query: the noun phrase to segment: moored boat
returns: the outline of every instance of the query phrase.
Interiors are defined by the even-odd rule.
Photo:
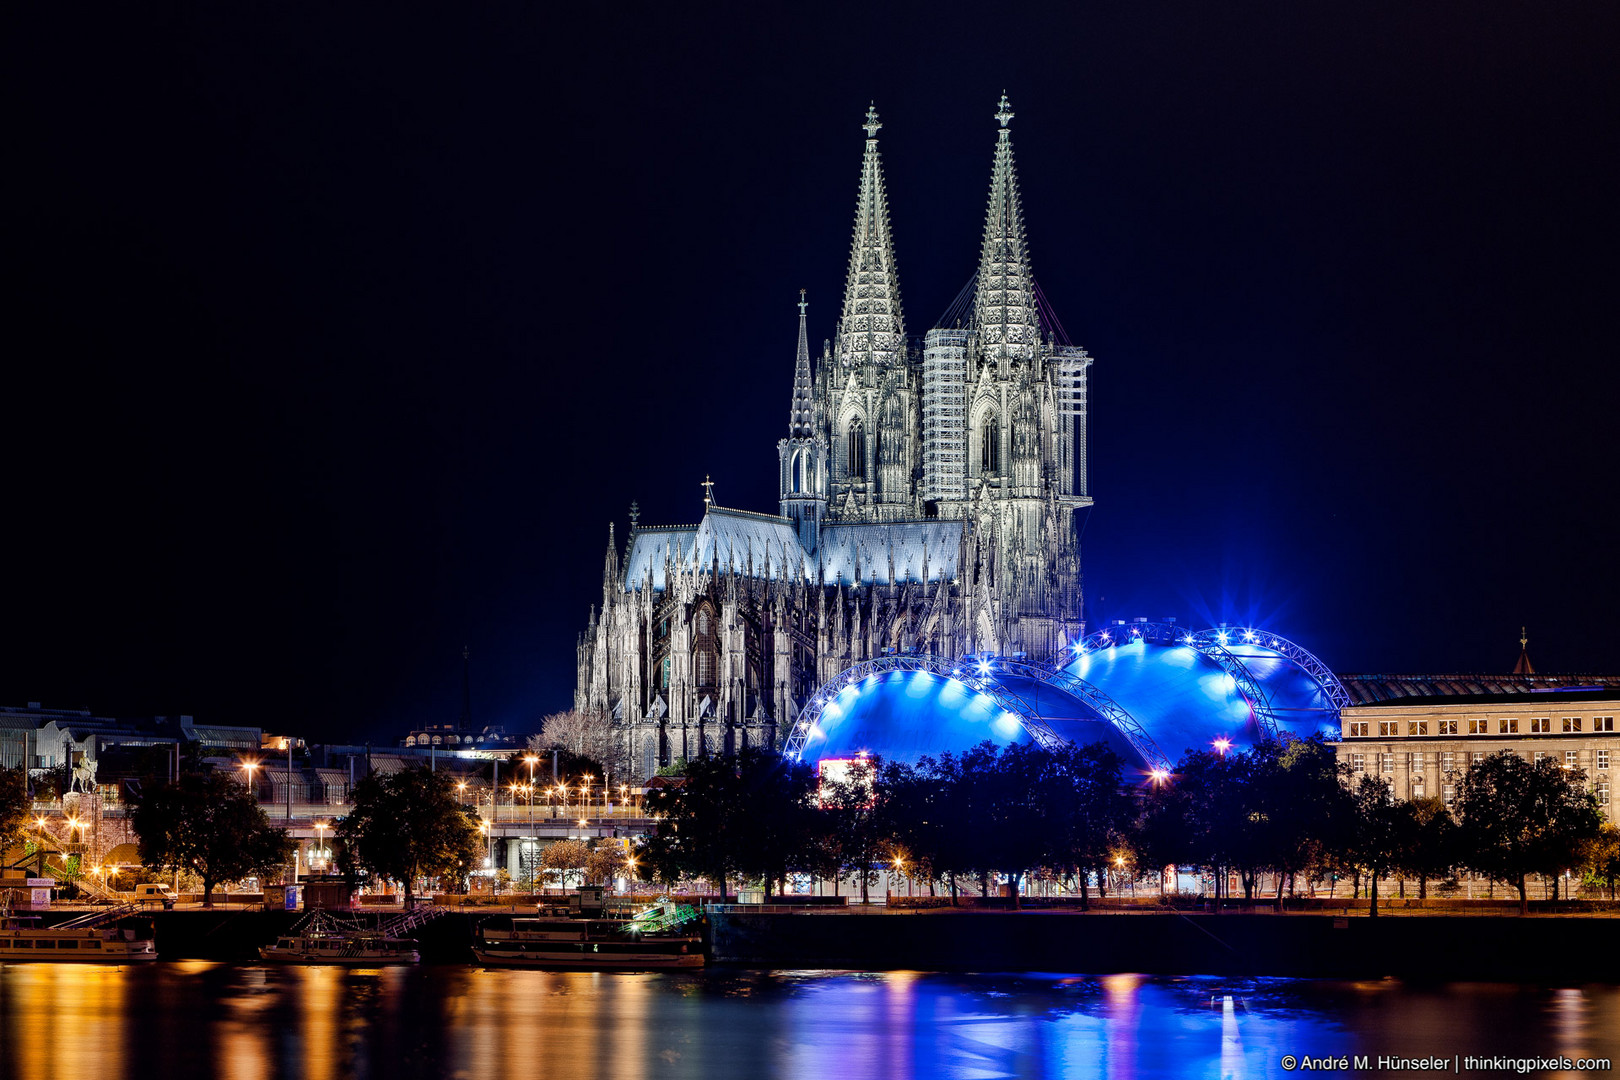
[[[702,967],[706,960],[697,924],[701,917],[695,909],[663,899],[630,917],[609,914],[601,904],[600,892],[593,897],[583,890],[588,902],[570,907],[541,908],[535,917],[513,918],[509,927],[483,927],[473,951],[478,962],[487,966],[569,970],[647,971]]]
[[[341,921],[336,917],[321,911],[310,913],[291,933],[279,935],[273,944],[259,947],[261,959],[272,962],[373,966],[420,963],[418,944],[414,939],[391,936],[383,930]]]
[[[158,957],[148,923],[144,934],[134,927],[120,927],[114,924],[127,919],[137,911],[132,904],[99,912],[95,912],[49,927],[42,926],[39,916],[0,915],[0,962],[75,962],[120,963],[154,960]]]

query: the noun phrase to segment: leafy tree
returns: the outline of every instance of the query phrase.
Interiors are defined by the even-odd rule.
[[[1607,889],[1611,900],[1615,898],[1615,886],[1620,877],[1620,830],[1615,824],[1605,821],[1600,827],[1598,834],[1583,846],[1581,864],[1584,880],[1594,886]]]
[[[650,876],[671,883],[683,876],[704,877],[718,884],[723,900],[727,893],[727,882],[745,860],[744,847],[748,833],[745,791],[735,759],[712,755],[688,762],[679,783],[649,791],[645,804],[646,810],[658,823],[657,831],[647,840],[645,872]]]
[[[563,885],[567,885],[568,875],[573,872],[582,880],[591,864],[592,853],[587,844],[578,840],[563,839],[548,845],[541,854],[540,864],[543,869],[559,872]]]
[[[621,844],[615,841],[603,841],[589,851],[585,866],[585,881],[590,884],[609,885],[615,878],[627,873],[627,864],[625,850]]]
[[[1426,899],[1428,879],[1446,875],[1457,863],[1457,823],[1442,799],[1430,795],[1405,803],[1406,816],[1401,825],[1400,849],[1396,868],[1404,874],[1417,878],[1419,883],[1419,899]]]
[[[1104,744],[1096,743],[1081,747],[1066,746],[1048,756],[1052,766],[1047,769],[1037,796],[1047,809],[1047,864],[1074,870],[1080,882],[1082,908],[1089,908],[1089,880],[1094,874],[1102,891],[1109,867],[1130,842],[1135,809],[1133,797],[1123,788],[1123,761]]]
[[[293,842],[282,829],[272,824],[249,789],[222,773],[202,774],[182,774],[178,780],[149,789],[136,804],[132,821],[139,840],[138,853],[144,866],[158,871],[194,873],[202,882],[204,907],[211,907],[214,886],[253,874],[267,874],[286,864],[293,852]]]
[[[430,877],[460,881],[480,856],[482,841],[473,812],[459,802],[451,775],[414,767],[389,776],[373,773],[359,782],[351,795],[352,811],[337,823],[336,834],[342,844],[338,865],[351,877],[363,869],[404,883],[406,901],[411,900],[417,878]]]
[[[743,835],[735,865],[742,876],[762,880],[766,899],[771,896],[773,885],[783,885],[791,868],[802,864],[822,823],[815,804],[817,780],[812,766],[757,748],[745,748],[734,759],[744,811],[739,820]]]
[[[1356,820],[1350,852],[1354,862],[1369,875],[1370,916],[1376,917],[1379,913],[1378,880],[1395,868],[1401,855],[1402,822],[1409,814],[1405,805],[1395,802],[1390,784],[1380,777],[1362,775],[1352,792]]]
[[[882,765],[879,758],[862,757],[853,760],[843,776],[831,779],[823,777],[820,790],[821,807],[828,817],[841,859],[841,870],[854,874],[860,885],[862,904],[870,903],[869,888],[875,881],[879,866],[886,862],[892,836],[887,819],[886,793],[880,782]]]
[[[1527,876],[1538,873],[1555,874],[1578,864],[1582,844],[1598,837],[1602,818],[1594,798],[1573,782],[1550,757],[1532,763],[1506,749],[1473,764],[1463,776],[1456,796],[1464,862],[1473,869],[1518,888],[1522,914],[1528,914]]]
[[[31,809],[25,769],[19,768],[0,768],[0,853],[11,846],[22,842]]]

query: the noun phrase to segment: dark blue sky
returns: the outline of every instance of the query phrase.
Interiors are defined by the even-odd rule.
[[[522,726],[571,700],[574,643],[599,586],[605,531],[638,499],[647,523],[695,522],[706,472],[726,505],[773,510],[776,442],[786,422],[798,288],[809,289],[812,336],[830,337],[841,294],[867,101],[877,101],[909,331],[925,332],[974,269],[1000,95],[1007,89],[1037,275],[1073,338],[1093,351],[1091,489],[1082,550],[1091,618],[1261,619],[1343,671],[1506,670],[1522,623],[1543,670],[1620,669],[1614,499],[1620,162],[1620,10],[1610,3],[1054,5],[1049,13],[939,4],[885,7],[493,6],[432,16],[280,6],[255,14],[136,9],[5,17],[8,149],[5,546],[9,570],[0,650],[0,701],[206,716],[329,737],[383,737],[459,711],[460,646],[471,645],[475,717]]]

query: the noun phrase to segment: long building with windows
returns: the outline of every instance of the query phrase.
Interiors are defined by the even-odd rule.
[[[646,774],[675,759],[755,745],[780,747],[804,703],[833,675],[879,656],[996,654],[1049,663],[1063,656],[1083,634],[1080,557],[1075,511],[1092,504],[1085,482],[1087,352],[1069,342],[1034,279],[1009,126],[1013,113],[1004,95],[997,110],[992,168],[978,270],[943,318],[920,339],[909,336],[903,309],[874,109],[867,112],[848,271],[835,336],[812,358],[807,303],[801,293],[792,377],[787,432],[774,448],[780,495],[775,514],[724,508],[706,495],[701,522],[648,527],[633,513],[623,545],[609,532],[600,609],[593,608],[578,647],[575,708],[619,723],[632,770]]]
[[[1356,774],[1375,774],[1389,781],[1397,797],[1408,799],[1438,796],[1451,805],[1467,767],[1491,753],[1508,750],[1534,761],[1549,757],[1584,782],[1611,818],[1614,811],[1612,781],[1620,754],[1620,678],[1609,676],[1403,676],[1383,677],[1349,676],[1342,682],[1364,702],[1342,709],[1339,757]],[[1452,693],[1387,693],[1391,681],[1402,691],[1448,686]]]

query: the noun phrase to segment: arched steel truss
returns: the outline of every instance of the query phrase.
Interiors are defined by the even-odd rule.
[[[824,709],[844,690],[874,676],[894,671],[924,671],[955,682],[991,697],[998,706],[1017,719],[1038,745],[1055,750],[1067,743],[1038,714],[1035,704],[995,680],[997,672],[1029,679],[1051,686],[1082,701],[1106,721],[1114,725],[1152,768],[1169,768],[1170,762],[1134,717],[1098,688],[1065,671],[1005,658],[968,659],[952,662],[933,656],[886,656],[853,665],[828,682],[803,707],[784,748],[787,756],[799,760]],[[988,670],[980,672],[980,664],[988,665]]]
[[[1279,714],[1291,711],[1275,705],[1261,683],[1233,648],[1252,645],[1267,649],[1293,662],[1311,678],[1332,704],[1334,714],[1351,703],[1348,693],[1330,669],[1306,649],[1281,636],[1252,627],[1219,627],[1196,632],[1173,623],[1136,622],[1108,627],[1088,635],[1077,644],[1076,655],[1083,655],[1103,649],[1142,642],[1163,646],[1185,646],[1193,648],[1207,657],[1231,677],[1248,704],[1256,722],[1267,736],[1274,738],[1280,735]]]
[[[991,661],[991,671],[981,675],[975,662],[965,660],[954,662],[927,655],[893,655],[864,661],[844,670],[823,686],[803,707],[785,746],[785,755],[796,760],[801,758],[812,731],[825,709],[842,691],[871,677],[895,671],[926,672],[957,682],[992,699],[1000,707],[1019,721],[1036,743],[1048,749],[1057,749],[1065,743],[1037,714],[1032,704],[993,680],[993,672],[1003,661]]]
[[[1170,769],[1171,762],[1133,716],[1099,688],[1060,667],[1049,667],[1012,660],[997,660],[997,664],[1007,673],[1034,679],[1055,687],[1079,699],[1116,727],[1151,768]]]

